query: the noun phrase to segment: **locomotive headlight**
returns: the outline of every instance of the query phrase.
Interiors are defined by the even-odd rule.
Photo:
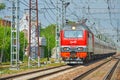
[[[68,51],[70,49],[68,47],[64,47],[63,49],[64,51]]]
[[[68,47],[64,47],[63,50],[69,50],[69,48]]]
[[[83,51],[84,48],[82,47],[78,47],[77,50],[79,51]]]
[[[72,30],[75,30],[77,28],[74,26],[72,26]]]

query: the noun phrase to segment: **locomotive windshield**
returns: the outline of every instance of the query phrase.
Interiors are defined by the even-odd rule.
[[[66,30],[64,34],[64,37],[69,38],[79,38],[83,36],[83,32],[80,30],[74,30],[76,31],[70,30]]]

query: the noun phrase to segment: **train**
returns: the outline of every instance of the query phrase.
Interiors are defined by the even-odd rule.
[[[65,61],[65,63],[70,64],[83,64],[92,60],[94,60],[104,57],[108,57],[113,55],[116,54],[116,46],[114,42],[107,41],[103,40],[102,39],[95,36],[85,23],[70,23],[72,24],[66,23],[63,28],[60,32],[60,55],[63,61]]]

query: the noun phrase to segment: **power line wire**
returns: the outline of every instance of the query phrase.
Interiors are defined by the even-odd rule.
[[[47,9],[44,8],[48,14],[51,19],[55,21],[53,17],[51,15],[47,10]],[[27,7],[29,7],[29,4],[24,0],[25,2],[25,3],[21,1],[20,2]],[[49,23],[52,23],[47,19],[46,15],[44,16]],[[39,9],[38,11],[40,13],[41,13]],[[40,4],[40,3],[39,2],[39,4]],[[27,4],[28,4],[28,5],[27,6]]]
[[[54,9],[49,9],[54,15],[55,16],[56,15],[53,10]],[[45,2],[49,8],[50,8],[50,7],[46,0],[45,1]]]

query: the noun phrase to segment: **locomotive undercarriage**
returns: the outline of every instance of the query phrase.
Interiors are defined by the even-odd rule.
[[[84,59],[80,58],[79,59],[76,55],[76,52],[74,51],[73,50],[70,54],[70,58],[67,58],[63,61],[65,61],[65,63],[70,64],[83,64],[84,63]]]
[[[70,59],[66,59],[65,62],[65,63],[70,64],[83,64],[83,62],[84,64],[83,59],[79,58],[68,58]]]
[[[92,60],[96,60],[101,59],[112,56],[116,54],[114,51],[113,53],[99,54],[94,54],[93,56],[92,52],[89,57],[88,55],[85,59],[81,58],[78,58],[74,55],[77,53],[71,53],[71,54],[70,58],[68,58],[64,59],[65,63],[70,64],[82,64],[87,63]]]
[[[68,58],[62,59],[66,62],[64,63],[71,64],[83,64],[89,62],[90,60],[94,60],[94,56],[93,52],[87,52],[87,57],[85,58],[81,58],[76,56],[77,52],[73,51],[70,53],[70,57]]]

